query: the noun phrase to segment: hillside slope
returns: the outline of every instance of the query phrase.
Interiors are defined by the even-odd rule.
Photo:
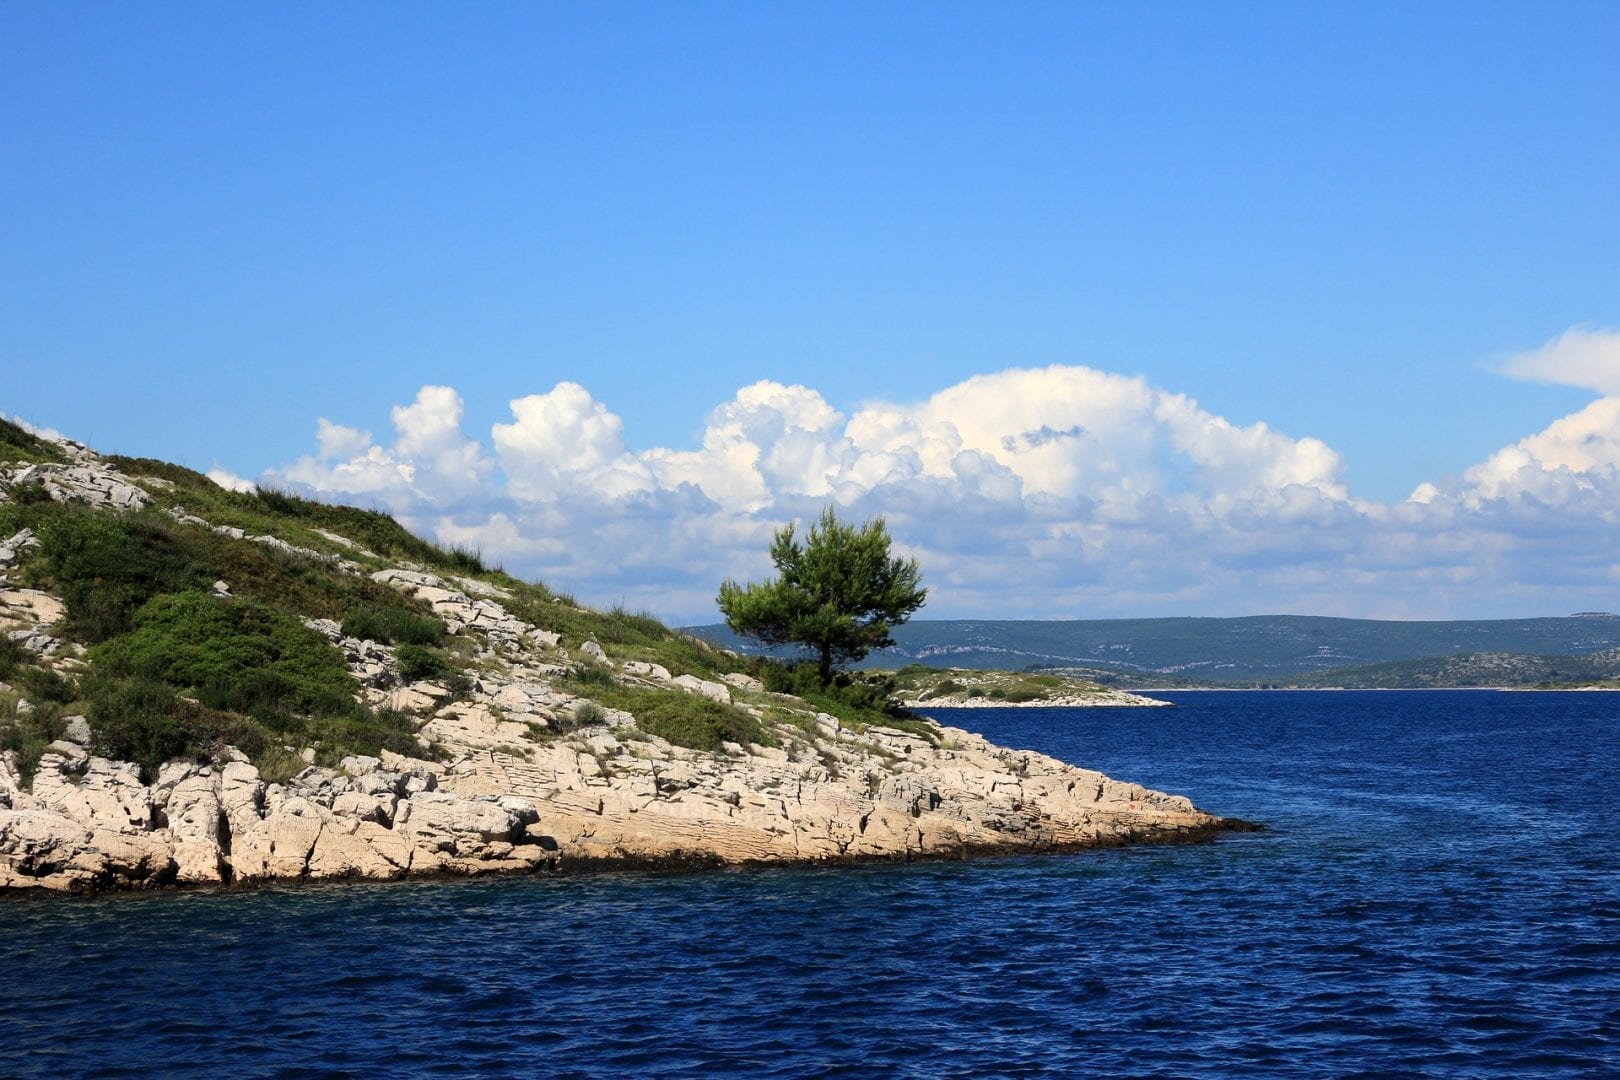
[[[476,553],[439,550],[381,514],[265,492],[227,492],[196,472],[148,459],[104,457],[74,442],[45,440],[0,419],[0,886],[74,891],[292,878],[390,877],[659,862],[728,863],[954,856],[977,852],[1050,851],[1151,839],[1203,837],[1228,824],[1186,801],[887,709],[862,685],[826,692],[797,685],[793,671],[731,654],[624,611],[597,612],[484,565]]]
[[[1425,658],[1332,670],[1299,679],[1297,685],[1342,688],[1439,688],[1577,686],[1600,685],[1620,678],[1620,649],[1608,649],[1577,656],[1542,656],[1495,652],[1470,653],[1452,657]]]
[[[1318,673],[1366,665],[1483,653],[1553,656],[1582,655],[1620,647],[1620,617],[1602,612],[1558,618],[1463,621],[1391,621],[1292,616],[1061,621],[1005,620],[915,620],[894,630],[895,647],[871,658],[874,665],[1058,670],[1122,687],[1287,684]],[[727,648],[747,648],[723,626],[702,626],[690,631]]]

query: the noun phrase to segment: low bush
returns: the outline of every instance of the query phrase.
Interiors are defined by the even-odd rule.
[[[555,715],[552,722],[552,730],[557,733],[568,733],[592,726],[604,724],[607,720],[606,710],[594,702],[585,701],[577,703],[570,709]]]
[[[15,683],[24,697],[36,705],[45,702],[64,704],[75,700],[78,690],[76,681],[46,667],[24,663],[15,670]]]
[[[654,689],[626,691],[624,701],[615,700],[609,703],[631,714],[640,730],[678,745],[711,752],[721,752],[724,743],[775,745],[774,741],[757,719],[737,707],[695,694]]]
[[[420,645],[402,644],[395,649],[395,658],[400,678],[406,682],[441,679],[457,674],[457,670],[441,652]]]
[[[10,680],[13,676],[29,659],[29,654],[21,645],[5,636],[0,636],[0,681]]]
[[[191,689],[210,707],[263,717],[287,714],[345,714],[353,711],[356,684],[340,652],[321,635],[290,615],[246,601],[223,601],[205,593],[189,592],[155,597],[135,612],[132,632],[92,649],[92,660],[110,675],[154,679],[173,686]]]
[[[200,567],[195,544],[168,520],[151,513],[114,515],[67,503],[42,509],[39,537],[47,574],[66,605],[69,632],[77,638],[95,644],[130,630],[136,609],[157,594],[206,588],[209,583]]]
[[[866,722],[904,713],[891,702],[897,683],[892,675],[880,672],[836,672],[831,682],[822,684],[815,662],[788,663],[767,658],[756,658],[754,673],[768,691],[797,696],[842,719]]]
[[[775,745],[775,739],[756,717],[733,705],[679,690],[623,686],[615,682],[604,669],[579,664],[562,687],[570,693],[595,699],[576,706],[573,714],[559,725],[560,730],[570,730],[603,720],[601,705],[631,714],[640,730],[681,746],[712,752],[721,752],[724,743]]]
[[[448,628],[442,620],[397,607],[366,607],[353,610],[342,619],[342,631],[346,636],[386,644],[405,644],[417,646],[440,645],[444,640]]]
[[[221,741],[219,718],[200,704],[182,699],[173,688],[154,678],[113,679],[104,677],[91,680],[88,715],[92,733],[92,751],[115,760],[136,762],[141,768],[143,781],[151,783],[161,763],[174,759],[206,760]],[[241,749],[251,755],[262,735]]]
[[[893,675],[879,672],[837,672],[831,683],[822,684],[814,662],[788,663],[756,656],[752,671],[769,691],[797,696],[816,709],[830,714],[858,729],[873,725],[895,728],[937,743],[937,730],[931,723],[908,712],[894,703],[896,681]]]
[[[17,699],[11,695],[0,699],[0,752],[11,751],[17,755],[19,779],[25,788],[31,786],[39,761],[50,744],[65,734],[65,724],[60,706],[53,703],[37,704],[30,710],[19,711]]]

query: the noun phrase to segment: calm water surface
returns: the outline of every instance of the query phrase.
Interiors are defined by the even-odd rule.
[[[1620,695],[1607,694],[1175,692],[1176,710],[987,710],[939,715],[1004,743],[1040,749],[1273,827],[1208,844],[954,864],[321,887],[0,903],[5,976],[0,993],[0,1075],[366,1075],[1157,1076],[1593,1076],[1620,1075]]]

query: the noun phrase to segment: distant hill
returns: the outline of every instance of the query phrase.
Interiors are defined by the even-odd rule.
[[[1477,660],[1458,666],[1459,659],[1491,653],[1542,659],[1580,657],[1620,648],[1620,615],[1589,611],[1572,616],[1510,620],[1434,621],[1359,620],[1306,616],[1050,621],[1016,620],[917,620],[900,627],[895,633],[896,647],[870,657],[867,666],[898,667],[913,663],[941,667],[1059,670],[1120,687],[1297,684],[1322,676],[1351,677],[1348,670],[1422,660],[1429,666],[1385,669],[1377,677],[1420,678],[1418,672],[1451,670],[1472,677],[1488,662]],[[738,651],[757,651],[720,624],[690,628],[691,632]],[[1547,663],[1548,670],[1570,668],[1573,661]]]
[[[1620,649],[1608,649],[1584,655],[1541,656],[1493,652],[1472,653],[1453,657],[1433,657],[1333,670],[1295,680],[1297,685],[1345,688],[1531,687],[1541,685],[1587,685],[1607,683],[1620,679]]]

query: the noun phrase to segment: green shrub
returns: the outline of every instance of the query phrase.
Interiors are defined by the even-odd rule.
[[[95,680],[91,688],[88,716],[92,731],[92,750],[99,755],[122,761],[134,761],[141,766],[143,780],[150,783],[162,762],[178,758],[205,760],[216,735],[203,709],[180,698],[172,688],[153,678]]]
[[[47,506],[53,503],[54,499],[41,481],[35,481],[30,483],[20,484],[12,487],[9,492],[11,500],[20,506],[29,507]]]
[[[345,714],[313,717],[302,729],[304,743],[317,748],[317,762],[328,766],[335,765],[345,756],[352,754],[376,755],[380,749],[420,758],[426,754],[416,736],[417,721],[406,714],[390,709],[365,710],[357,706]]]
[[[743,745],[754,743],[769,745],[774,742],[756,718],[738,708],[700,695],[673,691],[640,691],[640,700],[633,702],[627,710],[635,717],[637,727],[649,734],[663,738],[674,744],[717,753],[727,741]]]
[[[564,681],[561,688],[577,696],[594,698],[596,702],[582,702],[567,719],[560,718],[559,730],[573,730],[588,723],[601,723],[600,705],[630,713],[641,731],[664,738],[674,744],[712,752],[721,751],[723,743],[774,745],[775,740],[758,719],[736,706],[699,695],[671,689],[632,687],[619,684],[602,668],[584,664],[576,665],[570,678]]]
[[[414,644],[401,644],[395,650],[396,665],[401,679],[407,683],[448,677],[456,673],[457,669],[438,651]]]
[[[17,755],[19,779],[25,788],[30,787],[40,760],[51,743],[63,737],[65,726],[60,706],[52,703],[38,704],[30,711],[18,713],[16,700],[8,696],[0,701],[0,752],[13,750]]]
[[[607,718],[606,711],[599,705],[593,702],[583,701],[577,703],[570,709],[555,716],[552,723],[553,730],[559,733],[568,733],[587,727],[604,724]]]
[[[222,601],[206,593],[188,592],[152,598],[136,612],[131,633],[92,649],[92,661],[112,675],[156,679],[172,686],[193,689],[208,706],[261,716],[288,714],[345,714],[353,711],[356,684],[340,652],[321,635],[288,614],[245,601]]]
[[[76,682],[47,667],[32,665],[23,665],[16,670],[16,683],[23,696],[36,705],[45,702],[64,704],[75,700],[78,690]]]
[[[54,506],[40,523],[39,536],[48,574],[67,607],[68,630],[83,641],[101,642],[129,630],[138,607],[156,594],[208,587],[193,543],[165,519],[153,514],[112,514],[75,506]]]
[[[17,670],[23,666],[30,658],[29,653],[19,644],[0,634],[0,681],[9,681]]]
[[[605,699],[605,704],[632,714],[640,731],[666,739],[673,744],[710,752],[721,752],[725,743],[774,745],[774,740],[755,717],[734,706],[699,695],[674,690],[621,688],[619,692]]]
[[[421,646],[442,644],[448,630],[442,620],[396,607],[383,608],[367,607],[353,610],[342,619],[342,631],[346,636],[386,644],[405,644]]]
[[[787,663],[766,658],[757,658],[754,673],[768,691],[796,696],[824,711],[854,723],[876,722],[903,712],[891,703],[896,686],[893,675],[876,672],[836,672],[830,683],[821,682],[817,664],[810,662]]]
[[[607,668],[595,664],[577,663],[572,666],[569,678],[577,687],[588,687],[610,688],[618,686],[618,682]]]

